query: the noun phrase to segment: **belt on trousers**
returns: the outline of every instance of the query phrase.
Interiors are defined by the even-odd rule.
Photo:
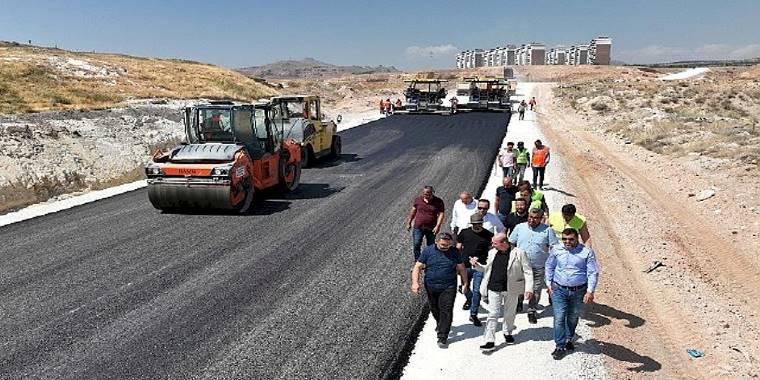
[[[561,285],[556,282],[553,283],[562,288],[565,289],[573,291],[579,290],[587,287],[587,284],[584,283],[584,284],[576,286],[567,286]]]

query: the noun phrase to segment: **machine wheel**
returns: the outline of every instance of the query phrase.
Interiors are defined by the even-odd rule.
[[[281,156],[279,166],[279,187],[284,192],[289,192],[295,190],[298,186],[300,182],[301,168],[302,167],[301,163],[289,163],[286,156]]]
[[[311,145],[307,145],[301,148],[301,167],[306,168],[311,166],[315,160],[315,158]]]
[[[253,201],[254,195],[255,190],[251,182],[251,177],[247,177],[243,185],[243,189],[246,193],[245,199],[241,202],[237,209],[238,213],[243,214],[247,213]]]
[[[342,142],[340,136],[335,135],[337,136],[333,136],[330,155],[333,158],[337,158],[341,155],[342,147]]]

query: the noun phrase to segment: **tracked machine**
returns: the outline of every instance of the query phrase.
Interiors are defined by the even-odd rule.
[[[467,78],[463,78],[463,81],[457,84],[456,95],[459,111],[494,111],[505,112],[511,110],[510,96],[514,93],[514,89],[517,83],[512,80],[496,78],[486,78],[471,77]]]
[[[163,210],[174,210],[198,208],[229,210],[244,213],[250,208],[256,191],[271,188],[278,188],[285,193],[298,187],[301,171],[301,154],[300,145],[296,140],[283,138],[283,131],[272,120],[272,106],[268,103],[247,104],[219,101],[187,107],[183,112],[186,135],[186,141],[172,150],[156,152],[145,169],[148,183],[149,200],[155,208]]]
[[[400,110],[395,110],[394,113],[410,114],[450,114],[451,110],[447,107],[443,107],[443,102],[446,97],[447,93],[443,85],[447,80],[437,79],[413,79],[404,81],[409,84],[405,92],[405,102]]]

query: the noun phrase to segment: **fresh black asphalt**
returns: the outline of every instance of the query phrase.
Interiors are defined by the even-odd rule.
[[[396,377],[411,335],[425,309],[424,298],[412,296],[409,290],[412,257],[409,234],[402,224],[413,199],[425,184],[433,185],[450,209],[459,190],[479,191],[484,186],[505,130],[506,114],[465,114],[452,116],[424,115],[398,115],[341,132],[344,144],[341,159],[304,170],[300,188],[288,195],[267,194],[247,216],[214,213],[164,214],[152,208],[143,189],[53,214],[0,228],[0,379],[208,379],[329,378],[362,379]]]

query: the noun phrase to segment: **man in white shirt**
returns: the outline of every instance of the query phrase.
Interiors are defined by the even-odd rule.
[[[503,170],[503,176],[513,178],[515,173],[516,163],[516,157],[513,150],[514,146],[514,142],[508,142],[506,147],[502,148],[499,153],[497,158],[498,164]]]
[[[503,224],[495,214],[489,212],[490,206],[490,201],[486,199],[480,199],[477,204],[477,212],[483,216],[483,228],[495,234],[504,232],[505,228]]]
[[[478,202],[473,197],[471,193],[466,191],[459,192],[459,199],[454,204],[452,212],[452,217],[450,226],[454,236],[456,236],[460,231],[469,227],[471,215],[477,211],[477,206]]]

